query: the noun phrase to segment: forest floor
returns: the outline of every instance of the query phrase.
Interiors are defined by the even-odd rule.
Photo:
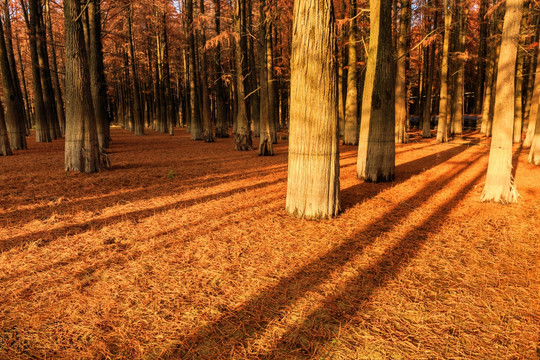
[[[368,184],[355,179],[357,147],[341,147],[342,213],[336,219],[316,222],[293,219],[285,213],[287,141],[278,142],[275,157],[258,157],[256,152],[234,152],[232,139],[221,139],[211,144],[190,141],[184,130],[177,130],[174,137],[153,132],[141,138],[113,127],[111,150],[112,169],[91,175],[63,171],[63,140],[41,145],[29,138],[30,149],[0,160],[0,359],[258,359],[538,359],[540,352],[540,170],[527,163],[527,151],[514,148],[515,179],[520,196],[518,204],[504,205],[479,202],[488,163],[489,143],[474,134],[444,145],[414,135],[409,144],[396,146],[396,182],[384,184]]]

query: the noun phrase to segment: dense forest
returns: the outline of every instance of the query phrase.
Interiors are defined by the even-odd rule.
[[[539,355],[540,313],[540,193],[538,189],[540,150],[540,2],[534,0],[51,0],[0,0],[0,359],[73,358],[138,359],[386,359],[394,358],[535,359]]]

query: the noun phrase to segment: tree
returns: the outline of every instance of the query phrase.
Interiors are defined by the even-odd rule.
[[[0,155],[3,156],[8,156],[12,155],[8,137],[4,116],[4,110],[2,105],[0,102]]]
[[[80,0],[64,0],[64,14],[66,37],[65,43],[66,47],[66,126],[65,149],[65,171],[73,170],[88,173],[96,172],[100,170],[99,152],[95,119],[92,98],[87,95],[91,94],[87,55],[84,39],[82,20],[80,16],[81,10]]]
[[[332,2],[328,0],[296,0],[293,9],[294,15],[291,62],[291,85],[289,153],[289,163],[286,206],[287,213],[296,217],[312,219],[330,218],[338,214],[340,207],[338,131],[337,87],[335,22]]]
[[[396,126],[395,135],[395,139],[396,143],[404,143],[408,142],[406,129],[407,117],[407,109],[408,111],[407,100],[406,71],[407,57],[407,42],[409,27],[409,0],[399,0],[400,9],[399,33],[397,51],[397,68],[395,90],[395,98],[396,102],[395,107]]]
[[[362,111],[359,141],[357,168],[357,178],[372,182],[378,182],[393,181],[395,173],[395,124],[394,73],[395,61],[392,46],[391,0],[381,0],[380,2],[370,1],[370,41],[362,105]]]
[[[441,86],[440,95],[439,114],[437,132],[437,142],[448,142],[448,128],[447,124],[448,106],[448,92],[449,52],[451,33],[450,29],[452,20],[448,0],[444,0],[444,15],[445,21],[444,25],[445,33],[444,31],[443,49],[441,71]]]
[[[201,65],[200,69],[201,83],[200,81],[202,94],[201,93],[202,101],[202,116],[203,136],[203,140],[208,143],[216,141],[213,136],[211,117],[210,101],[209,97],[207,75],[207,66],[206,39],[205,30],[203,25],[199,32],[200,40],[201,44],[203,48],[201,52]],[[200,12],[204,17],[204,0],[200,0]]]
[[[270,110],[269,95],[269,87],[267,69],[267,46],[270,35],[268,33],[270,29],[266,15],[267,10],[265,5],[265,1],[261,0],[259,12],[260,14],[259,37],[261,46],[259,54],[259,66],[260,100],[259,104],[260,116],[260,130],[259,155],[262,156],[270,156],[274,155],[272,138],[271,133],[271,128],[272,114]]]
[[[519,36],[520,22],[522,15],[523,0],[507,0],[499,59],[496,89],[497,96],[495,102],[493,125],[493,136],[490,151],[489,162],[485,186],[482,195],[482,201],[489,201],[507,203],[512,203],[517,201],[518,194],[512,176],[512,139],[514,116],[514,92],[516,60]]]
[[[358,138],[359,134],[358,125],[358,107],[357,76],[357,57],[356,53],[357,33],[357,24],[356,17],[357,7],[356,0],[350,0],[349,15],[349,32],[348,55],[347,92],[345,102],[345,120],[343,140],[343,145],[358,145]]]

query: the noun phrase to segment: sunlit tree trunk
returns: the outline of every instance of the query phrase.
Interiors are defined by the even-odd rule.
[[[291,93],[288,182],[287,187],[286,212],[292,216],[311,219],[329,218],[337,215],[340,208],[339,167],[337,88],[335,21],[332,2],[328,0],[296,0],[294,4],[294,14],[291,65]]]
[[[457,72],[454,84],[455,86],[454,91],[454,96],[452,100],[452,134],[462,134],[463,130],[464,100],[464,87],[466,55],[465,48],[466,35],[468,16],[468,9],[469,3],[467,0],[463,0],[458,7],[459,23],[457,38],[458,51],[458,57],[456,71]]]
[[[475,100],[474,112],[478,114],[482,112],[482,107],[485,87],[486,75],[486,62],[488,59],[487,50],[488,22],[485,17],[489,0],[480,0],[479,17],[479,41],[477,66],[477,74]]]
[[[441,71],[441,86],[440,95],[439,114],[437,130],[437,142],[447,142],[448,140],[447,115],[448,117],[448,84],[449,78],[448,74],[449,68],[449,51],[451,35],[451,12],[449,7],[448,0],[444,0],[443,4],[444,8],[445,26],[444,24],[445,33],[444,31],[443,49]]]
[[[66,127],[65,150],[65,171],[73,170],[88,173],[96,172],[100,170],[99,152],[95,119],[91,95],[90,80],[88,72],[88,63],[84,39],[82,22],[80,17],[81,9],[80,0],[64,0],[66,59]]]
[[[524,84],[523,79],[524,59],[525,55],[522,49],[524,48],[524,41],[520,40],[520,47],[518,48],[517,59],[516,72],[515,85],[514,100],[514,104],[515,112],[514,110],[513,133],[513,143],[521,143],[522,141],[523,110],[523,96],[523,88]],[[522,28],[525,28],[526,24],[526,19],[527,18],[523,17],[521,23]]]
[[[422,134],[423,138],[431,138],[431,126],[432,106],[433,82],[435,70],[436,47],[436,43],[431,43],[429,46],[429,56],[428,75],[426,91],[426,97],[423,114],[423,129]],[[433,17],[433,30],[437,29],[438,19],[437,21],[438,15],[436,11]]]
[[[540,112],[538,112],[536,117],[535,132],[531,142],[531,146],[528,159],[529,162],[535,165],[540,165]]]
[[[396,119],[395,130],[395,139],[396,143],[404,143],[408,142],[406,129],[407,111],[408,107],[407,102],[406,71],[407,55],[407,39],[409,27],[409,0],[399,0],[400,7],[399,33],[397,51],[397,68],[395,90],[395,115]]]
[[[267,42],[269,35],[267,31],[266,6],[264,0],[261,0],[259,12],[260,18],[259,38],[261,46],[259,56],[259,63],[260,103],[260,130],[259,155],[262,156],[269,156],[274,155],[270,124],[272,120],[271,117],[269,99],[269,91],[267,69]]]
[[[349,7],[349,21],[348,54],[347,93],[345,101],[345,125],[343,137],[343,145],[358,145],[359,130],[358,125],[358,111],[357,68],[357,55],[356,51],[357,41],[357,24],[356,17],[357,7],[356,0],[350,0]]]
[[[537,119],[540,113],[540,42],[537,48],[537,53],[539,57],[537,57],[536,72],[534,83],[534,89],[532,95],[532,102],[529,114],[529,121],[527,130],[525,138],[523,142],[523,146],[527,148],[531,146],[534,135],[536,131]]]
[[[371,182],[378,182],[393,181],[395,174],[395,105],[394,92],[395,88],[394,77],[395,60],[392,51],[392,33],[391,12],[392,4],[391,0],[382,0],[378,2],[370,2],[370,38],[366,74],[364,85],[358,155],[357,170],[358,178]]]
[[[495,106],[493,124],[493,135],[490,152],[486,181],[482,196],[482,201],[489,201],[507,203],[516,202],[518,196],[512,176],[512,139],[514,112],[514,93],[515,69],[519,35],[520,23],[522,15],[521,11],[523,4],[523,0],[507,0],[498,66],[497,85],[497,97],[495,101]]]

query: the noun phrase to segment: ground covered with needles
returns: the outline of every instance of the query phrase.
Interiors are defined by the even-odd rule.
[[[540,169],[527,163],[527,151],[514,147],[515,182],[521,196],[517,204],[505,205],[480,203],[489,152],[488,142],[473,134],[445,145],[413,136],[409,144],[396,146],[396,181],[388,184],[367,184],[356,179],[356,147],[341,147],[342,214],[336,219],[317,222],[294,219],[285,214],[287,143],[280,140],[274,157],[258,157],[255,152],[235,152],[232,139],[220,139],[212,144],[191,141],[183,129],[171,136],[151,132],[143,138],[113,127],[110,170],[91,175],[63,172],[63,141],[40,145],[29,139],[30,150],[0,158],[0,359],[439,359],[538,359],[540,350]]]

